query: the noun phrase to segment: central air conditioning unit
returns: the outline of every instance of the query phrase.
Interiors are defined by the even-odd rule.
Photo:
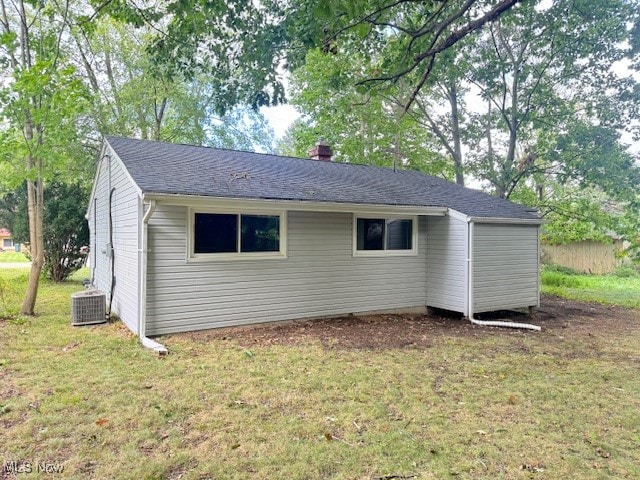
[[[72,326],[79,326],[106,323],[105,307],[106,303],[106,295],[95,288],[74,293],[71,295],[72,305]]]

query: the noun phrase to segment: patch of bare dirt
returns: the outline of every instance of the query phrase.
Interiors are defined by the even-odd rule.
[[[640,331],[640,310],[578,302],[551,296],[542,296],[541,307],[531,316],[521,313],[506,311],[479,314],[475,317],[482,320],[506,320],[515,322],[532,323],[542,327],[542,333],[526,330],[480,326],[469,323],[461,315],[444,311],[432,311],[427,314],[386,314],[366,316],[351,316],[220,329],[184,334],[196,341],[205,342],[211,339],[234,339],[246,344],[269,345],[289,345],[319,343],[328,348],[361,349],[428,348],[443,337],[478,337],[489,335],[523,336],[528,335],[565,335],[570,331],[573,337],[583,337],[614,336],[633,331]]]

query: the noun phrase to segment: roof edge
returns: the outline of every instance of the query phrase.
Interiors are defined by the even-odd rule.
[[[195,207],[206,207],[214,204],[218,206],[236,208],[261,209],[267,208],[300,211],[335,212],[343,213],[398,213],[406,215],[418,215],[445,216],[448,207],[432,206],[398,205],[372,204],[309,201],[305,200],[280,200],[272,199],[220,197],[144,192],[143,197],[145,201],[154,200],[161,203]]]
[[[547,222],[545,219],[539,218],[532,218],[528,219],[509,217],[468,217],[468,222],[471,223],[499,224],[511,224],[534,225],[541,225]]]

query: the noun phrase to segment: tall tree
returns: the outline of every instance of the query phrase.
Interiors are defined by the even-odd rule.
[[[327,55],[319,49],[310,51],[304,66],[294,73],[292,85],[292,102],[304,115],[302,120],[294,124],[288,135],[288,149],[285,153],[306,157],[308,149],[321,137],[329,143],[334,150],[336,161],[372,164],[397,168],[413,168],[448,177],[452,174],[444,158],[433,150],[434,140],[425,129],[410,116],[405,115],[398,88],[390,88],[384,91],[364,91],[355,87],[359,78],[364,78],[374,67],[365,56],[355,48],[346,53],[342,51]]]
[[[44,214],[44,183],[50,178],[67,174],[76,168],[78,137],[82,133],[78,122],[86,106],[86,93],[83,85],[68,62],[64,43],[67,35],[66,20],[71,8],[69,1],[61,3],[48,3],[0,0],[0,49],[2,74],[4,81],[0,89],[0,99],[2,116],[0,158],[3,173],[2,180],[13,188],[26,180],[29,223],[29,245],[32,257],[32,262],[28,285],[21,311],[24,315],[33,315],[44,258],[43,218]]]
[[[220,111],[241,103],[255,107],[279,103],[284,100],[283,72],[290,71],[301,65],[308,49],[318,47],[330,52],[337,50],[344,35],[359,34],[364,51],[378,43],[381,36],[396,35],[403,45],[398,57],[368,78],[362,80],[360,84],[387,85],[405,77],[411,78],[411,90],[404,106],[408,107],[424,85],[432,70],[436,57],[456,43],[502,15],[522,0],[372,0],[365,2],[354,0],[305,0],[296,2],[231,0],[224,2],[171,0],[144,9],[123,0],[101,3],[101,11],[136,24],[152,24],[157,34],[151,50],[157,63],[165,66],[170,74],[204,72],[211,73],[212,87],[224,94],[217,98],[216,105]]]
[[[171,74],[152,63],[148,50],[154,31],[148,25],[136,26],[121,23],[109,17],[99,17],[88,24],[86,19],[78,18],[70,21],[78,69],[83,71],[95,98],[93,112],[96,131],[101,133],[134,136],[144,139],[196,144],[205,144],[238,148],[272,150],[271,140],[273,134],[269,132],[264,118],[260,113],[240,106],[220,114],[215,110],[216,100],[221,94],[212,87],[208,74],[200,73],[189,78],[177,72]]]
[[[634,114],[636,100],[627,96],[630,79],[620,77],[611,71],[611,65],[628,54],[629,27],[638,17],[638,5],[622,0],[576,0],[571,2],[555,2],[546,8],[534,2],[524,3],[490,25],[472,48],[466,80],[472,84],[482,101],[470,115],[469,131],[475,133],[475,141],[469,144],[475,175],[488,182],[497,195],[508,198],[518,185],[542,169],[557,172],[564,164],[550,161],[560,137],[581,131],[580,125],[589,124],[612,129],[624,128],[630,124],[630,114]],[[581,141],[563,143],[565,158],[572,155],[577,159],[582,158],[581,149],[586,146],[584,135]]]

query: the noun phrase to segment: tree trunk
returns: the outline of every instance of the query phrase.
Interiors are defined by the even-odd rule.
[[[464,179],[463,162],[461,142],[460,134],[459,115],[457,89],[455,82],[451,82],[448,89],[448,94],[452,118],[452,138],[454,145],[454,152],[453,156],[456,181],[457,184],[464,186]]]
[[[36,181],[27,179],[27,198],[28,206],[30,250],[32,261],[27,288],[20,313],[24,315],[34,315],[40,277],[44,262],[44,246],[43,227],[44,209],[43,162],[41,158],[35,159],[30,152],[26,159],[27,171],[32,171],[35,167],[37,174]],[[28,143],[34,140],[34,129],[31,111],[27,110],[25,117],[24,134]],[[37,128],[39,141],[41,141],[43,132]]]
[[[33,316],[36,302],[40,277],[44,262],[43,214],[42,194],[43,186],[41,179],[35,183],[31,180],[27,181],[29,223],[30,242],[30,246],[32,261],[28,284],[20,314]],[[31,157],[28,161],[34,163]]]
[[[511,88],[511,98],[509,129],[509,140],[507,154],[504,165],[501,178],[502,187],[503,191],[500,198],[508,198],[511,192],[514,188],[518,181],[514,179],[513,169],[514,171],[516,150],[518,138],[518,117],[517,119],[519,86],[518,75],[514,75]],[[520,62],[516,63],[516,71],[520,70]]]
[[[162,99],[159,109],[154,98],[155,112],[155,136],[154,140],[158,141],[162,140],[160,135],[163,121],[168,101],[167,96]]]
[[[505,198],[506,192],[499,173],[499,165],[496,169],[491,130],[492,114],[491,102],[488,100],[488,109],[486,129],[487,147],[487,162],[492,182],[496,189],[496,195],[501,198]]]

